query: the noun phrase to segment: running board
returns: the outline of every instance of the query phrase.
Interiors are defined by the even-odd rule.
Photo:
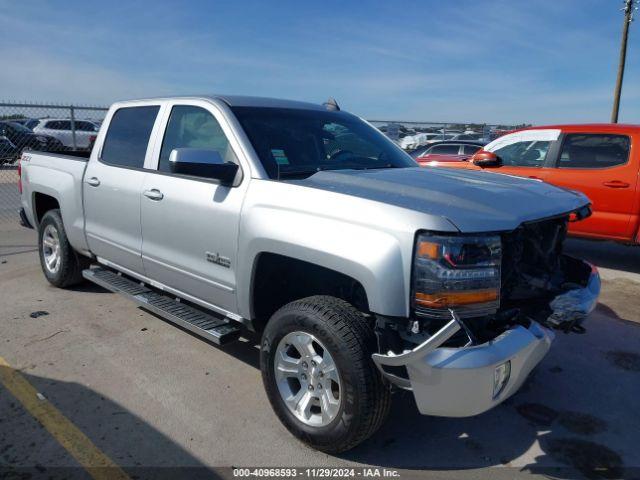
[[[141,307],[154,313],[169,321],[219,345],[225,344],[237,339],[241,332],[240,327],[223,317],[217,317],[190,306],[177,301],[175,297],[166,295],[153,290],[140,283],[123,276],[111,270],[101,267],[84,269],[82,273],[84,278],[110,291],[121,294],[133,301]]]

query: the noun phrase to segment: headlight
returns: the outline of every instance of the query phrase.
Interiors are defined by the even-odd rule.
[[[449,309],[454,309],[460,317],[482,316],[493,313],[499,308],[500,290],[501,241],[498,235],[484,236],[452,236],[419,234],[417,238],[415,252],[413,278],[413,306],[418,315],[434,318],[450,318]]]

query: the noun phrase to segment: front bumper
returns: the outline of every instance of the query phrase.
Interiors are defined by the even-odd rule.
[[[532,320],[528,328],[517,326],[506,331],[494,339],[483,344],[456,348],[440,347],[463,326],[453,311],[452,319],[440,330],[414,349],[400,354],[374,354],[372,358],[385,377],[402,388],[412,390],[420,413],[428,415],[461,417],[477,415],[499,404],[518,390],[532,370],[546,355],[555,336],[551,330]],[[586,317],[595,307],[600,289],[600,279],[596,269],[592,267],[587,286],[570,291],[557,297],[560,301],[552,315],[560,316],[569,315],[574,322]],[[510,374],[500,390],[495,389],[496,368],[509,362]],[[395,374],[398,367],[406,369],[407,378]]]

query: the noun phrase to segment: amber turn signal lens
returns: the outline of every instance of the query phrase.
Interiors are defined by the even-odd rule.
[[[416,304],[424,307],[435,308],[442,308],[494,301],[498,300],[498,291],[493,289],[488,290],[481,290],[461,292],[440,292],[432,294],[418,293],[415,294],[415,300]]]
[[[421,241],[418,245],[417,253],[418,257],[425,257],[433,259],[439,258],[439,253],[440,245],[436,243]]]

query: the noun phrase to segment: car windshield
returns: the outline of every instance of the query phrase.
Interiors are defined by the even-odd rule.
[[[321,170],[403,168],[418,166],[411,157],[396,146],[380,132],[355,116],[345,112],[261,107],[234,107],[232,109],[246,133],[270,178],[274,179],[309,176]]]

